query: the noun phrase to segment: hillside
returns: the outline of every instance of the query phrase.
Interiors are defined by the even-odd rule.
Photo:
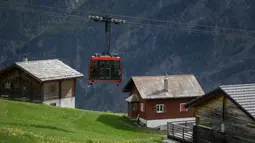
[[[162,135],[150,132],[145,130],[146,129],[137,128],[128,120],[121,114],[117,114],[100,112],[83,110],[73,109],[69,109],[61,108],[45,105],[17,102],[12,101],[0,100],[0,137],[1,143],[14,143],[18,142],[31,143],[40,143],[44,142],[57,143],[73,143],[77,142],[83,143],[88,142],[92,143],[93,142],[111,143],[118,142],[124,143],[129,142],[156,142],[160,140]]]
[[[197,78],[202,87],[206,92],[221,84],[234,84],[255,82],[255,68],[254,64],[255,43],[254,37],[255,22],[254,18],[255,0],[229,0],[225,1],[205,0],[171,0],[167,1],[159,0],[141,0],[137,1],[123,0],[108,0],[103,2],[98,0],[45,0],[41,1],[31,0],[19,0],[19,2],[23,4],[20,9],[16,9],[11,6],[0,7],[0,16],[2,20],[0,24],[0,69],[1,69],[14,62],[22,60],[23,54],[27,52],[29,60],[57,58],[86,75],[77,82],[77,88],[76,105],[80,108],[85,109],[105,111],[109,110],[115,112],[127,112],[126,100],[127,94],[122,94],[121,89],[131,76],[150,75],[162,75],[165,71],[169,74],[194,74]],[[112,26],[111,41],[111,50],[119,53],[123,64],[123,83],[118,87],[114,84],[99,83],[92,87],[87,87],[88,80],[87,75],[88,63],[91,57],[95,53],[102,52],[104,45],[104,24],[87,21],[88,15],[98,15],[98,13],[103,13],[106,7],[107,13],[114,14],[114,18],[119,18],[135,24],[126,23],[126,24]],[[63,7],[62,14],[72,14],[77,15],[70,17],[66,16],[62,17],[53,13],[58,7]],[[171,22],[167,22],[139,19],[141,18],[147,18],[161,20]],[[16,0],[8,0],[9,5],[18,1]],[[37,7],[33,5],[42,5],[47,7]],[[146,24],[157,25],[161,26],[146,26]],[[80,14],[83,18],[74,18]],[[241,32],[235,29],[244,29]]]

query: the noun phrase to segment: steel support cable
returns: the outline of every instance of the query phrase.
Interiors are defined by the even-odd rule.
[[[246,38],[255,38],[255,36],[247,36],[243,35],[235,34],[224,32],[217,32],[213,30],[205,30],[197,29],[181,28],[173,28],[168,26],[160,25],[143,24],[139,24],[130,22],[126,22],[126,23],[135,27],[137,27],[142,28],[140,27],[145,26],[151,28],[167,28],[171,31],[186,31],[190,32],[188,31],[193,32],[203,32],[205,34],[219,35],[232,36]]]
[[[75,12],[86,13],[91,14],[95,14],[104,15],[106,14],[110,16],[115,16],[128,18],[132,19],[141,20],[145,20],[158,22],[162,22],[174,24],[183,25],[193,25],[188,23],[183,22],[171,21],[167,20],[163,20],[147,18],[136,17],[123,15],[115,14],[105,13],[95,12],[83,10],[75,10]],[[200,24],[194,24],[194,26],[209,28],[219,29],[225,30],[229,30],[239,32],[241,32],[254,33],[255,35],[255,31],[253,30],[249,30],[233,28],[229,28],[218,26],[215,25],[215,26]],[[36,8],[47,8],[52,11],[53,10],[60,9],[61,12],[68,12],[68,10],[72,10],[74,9],[69,9],[66,7],[56,7],[48,6],[36,5],[26,4],[22,4],[22,6],[30,6]],[[7,6],[9,5],[4,5]]]
[[[132,22],[125,22],[129,25],[131,25],[137,27],[144,26],[158,28],[167,28],[172,31],[174,30],[176,31],[181,30],[185,31],[200,32],[209,33],[213,34],[213,33],[217,35],[217,33],[219,33],[219,35],[229,35],[239,37],[241,37],[246,38],[244,37],[250,38],[254,38],[254,36],[243,36],[235,34],[230,34],[225,32],[217,32],[209,30],[204,30],[193,28],[194,29],[182,28],[175,28],[168,26],[161,25],[149,24],[144,24]],[[16,7],[9,7],[5,5],[1,5],[0,3],[0,8],[14,9],[20,11],[26,12],[39,13],[48,15],[52,16],[63,17],[67,17],[67,16],[71,18],[72,19],[88,21],[87,17],[80,16],[73,14],[62,14],[54,12],[45,11],[41,10],[31,9],[25,8],[27,9]],[[214,30],[219,30],[218,28]],[[254,31],[249,31],[252,32]]]

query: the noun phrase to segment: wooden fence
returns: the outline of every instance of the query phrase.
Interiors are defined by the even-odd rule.
[[[193,121],[188,121],[184,122],[171,122],[167,123],[167,135],[169,139],[171,139],[179,141],[183,143],[192,143],[193,141],[193,127],[195,124],[195,122]]]

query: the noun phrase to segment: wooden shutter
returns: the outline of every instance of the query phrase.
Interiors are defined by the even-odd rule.
[[[184,108],[183,103],[180,103],[180,112],[181,112],[185,111],[182,109]]]
[[[144,112],[145,111],[144,104],[145,103],[140,103],[140,108],[141,112]]]

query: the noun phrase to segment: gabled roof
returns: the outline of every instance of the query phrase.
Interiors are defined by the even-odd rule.
[[[57,59],[51,59],[47,60],[40,60],[21,62],[16,62],[7,68],[2,70],[0,73],[10,69],[14,67],[16,67],[22,70],[30,75],[36,79],[41,82],[46,81],[55,80],[66,79],[83,77],[83,74],[77,71],[69,66],[65,64],[61,61]]]
[[[155,99],[174,98],[195,97],[196,97],[200,96],[204,94],[204,92],[200,86],[194,75],[190,74],[188,75],[177,75],[167,76],[168,79],[168,91],[164,91],[164,79],[166,76],[132,76],[128,83],[127,83],[122,91],[125,92],[129,92],[132,85],[135,85],[137,89],[140,94],[142,99]]]
[[[254,120],[255,120],[255,84],[239,84],[235,85],[224,85],[220,86],[216,89],[211,92],[196,99],[189,102],[190,103],[185,104],[185,108],[189,108],[198,105],[203,102],[208,100],[214,96],[218,95],[216,94],[210,94],[217,91],[220,91],[226,94],[223,94],[228,98],[234,103],[249,116]]]

